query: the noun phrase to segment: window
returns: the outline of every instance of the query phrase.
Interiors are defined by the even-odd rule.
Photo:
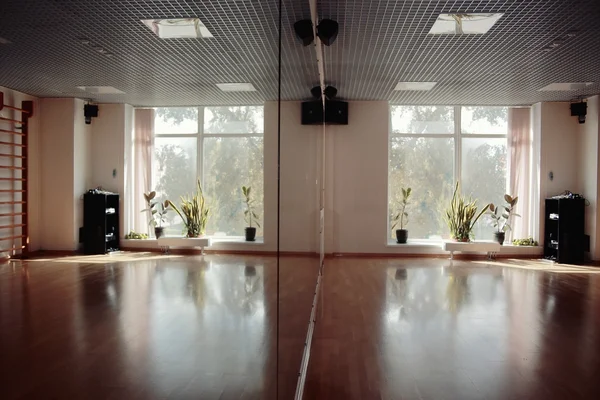
[[[413,188],[409,213],[410,238],[437,239],[450,237],[442,215],[451,198],[455,181],[459,181],[462,193],[478,200],[479,207],[491,202],[500,204],[507,189],[507,107],[396,106],[391,107],[392,130],[390,135],[389,156],[389,180],[388,199],[390,219],[397,210],[403,186]],[[474,229],[475,238],[491,240],[493,229],[489,218],[483,217]],[[395,233],[389,229],[390,237]]]
[[[215,236],[243,236],[246,223],[244,219],[244,205],[241,190],[242,185],[251,186],[256,212],[262,218],[259,222],[262,228],[264,182],[263,173],[263,143],[264,119],[262,106],[157,108],[155,115],[155,150],[153,164],[153,186],[156,190],[160,200],[168,198],[178,205],[181,196],[188,195],[195,191],[197,178],[200,177],[204,193],[211,211],[207,227],[207,234]],[[165,230],[168,235],[179,235],[183,230],[183,225],[176,213],[170,213]],[[257,236],[263,236],[260,227],[257,232]]]

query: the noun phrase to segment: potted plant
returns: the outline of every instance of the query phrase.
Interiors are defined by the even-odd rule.
[[[457,241],[462,242],[470,242],[473,228],[479,219],[489,208],[489,204],[484,207],[477,213],[477,201],[463,197],[459,192],[459,185],[457,181],[450,206],[446,209],[444,218],[450,230],[451,237]]]
[[[408,214],[406,211],[407,204],[412,191],[410,187],[408,189],[402,188],[402,199],[400,203],[400,211],[396,214],[392,220],[394,222],[391,228],[393,231],[395,227],[399,225],[401,229],[397,229],[396,232],[397,243],[404,244],[407,242],[408,235],[408,231],[404,227],[408,222]]]
[[[206,203],[201,186],[200,179],[197,182],[197,191],[189,197],[181,197],[181,206],[179,209],[172,201],[167,200],[168,204],[174,209],[181,218],[184,224],[186,237],[197,237],[202,235],[205,233],[207,221],[209,214],[209,209]]]
[[[241,188],[244,198],[245,208],[244,213],[245,219],[249,226],[245,228],[245,241],[255,241],[256,233],[256,227],[253,226],[253,224],[260,228],[260,225],[258,221],[259,217],[254,210],[253,201],[250,196],[251,192],[251,187],[242,186]]]
[[[157,239],[163,236],[164,230],[162,224],[165,220],[169,205],[168,200],[163,203],[158,201],[154,200],[157,192],[153,191],[148,193],[144,193],[144,197],[146,201],[147,205],[146,209],[142,210],[142,212],[149,212],[149,225],[154,226],[155,236]]]
[[[501,246],[504,243],[506,230],[507,231],[511,229],[509,223],[511,216],[520,216],[513,212],[518,200],[518,197],[513,197],[505,193],[504,198],[506,204],[502,207],[491,204],[489,206],[490,214],[493,226],[497,229],[494,233],[494,238]]]

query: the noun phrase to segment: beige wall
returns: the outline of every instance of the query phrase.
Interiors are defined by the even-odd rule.
[[[588,99],[587,103],[588,105],[586,122],[579,125],[580,145],[580,155],[578,167],[580,174],[580,179],[582,184],[581,193],[590,203],[589,207],[586,207],[586,234],[590,235],[590,257],[595,260],[600,260],[600,227],[597,201],[598,203],[600,187],[598,181],[600,170],[599,155],[600,157],[600,143],[599,139],[600,131],[600,123],[599,119],[600,109],[600,101],[599,96],[595,96]]]
[[[133,107],[125,104],[98,104],[99,109],[98,116],[92,120],[92,172],[91,187],[100,187],[106,190],[120,194],[120,224],[121,236],[125,236],[126,220],[126,197],[128,193],[126,187],[128,172],[127,167],[131,158],[131,146],[133,123]],[[116,172],[114,176],[112,171]]]
[[[47,98],[40,100],[40,124],[42,128],[41,153],[41,186],[42,196],[41,213],[42,217],[41,238],[40,249],[51,250],[75,250],[77,245],[74,216],[75,203],[74,184],[74,162],[73,158],[74,142],[75,99],[57,99]]]
[[[79,228],[83,226],[83,194],[90,188],[92,177],[92,167],[91,163],[92,155],[92,132],[91,125],[85,124],[84,113],[84,101],[80,99],[75,99],[74,106],[73,157],[72,156],[73,170],[73,191],[72,193],[74,205],[74,212],[73,227],[77,240],[79,240]]]
[[[581,193],[582,185],[579,162],[580,154],[580,129],[576,118],[570,116],[570,102],[544,102],[534,108],[534,114],[539,115],[539,125],[534,125],[534,140],[539,139],[539,181],[540,205],[539,222],[540,230],[539,240],[543,241],[545,207],[545,199],[562,193],[566,190],[576,193]],[[549,178],[549,172],[553,172],[553,180]],[[538,129],[537,135],[535,129]]]

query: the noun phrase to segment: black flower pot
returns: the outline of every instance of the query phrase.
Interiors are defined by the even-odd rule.
[[[502,246],[505,240],[505,232],[494,232],[494,240]]]
[[[402,244],[403,244],[407,243],[408,233],[408,231],[404,229],[397,229],[396,232],[397,243]]]
[[[156,240],[157,239],[161,237],[164,236],[164,227],[156,227],[154,228]]]
[[[246,227],[245,230],[245,240],[248,241],[255,241],[256,233],[256,228],[254,227]]]

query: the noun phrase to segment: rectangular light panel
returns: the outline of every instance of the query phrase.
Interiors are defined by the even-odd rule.
[[[216,84],[218,88],[225,92],[231,92],[252,91],[257,91],[251,83],[219,83],[217,84]]]
[[[122,91],[110,86],[77,86],[77,89],[88,92],[88,93],[101,94],[122,94],[126,93]]]
[[[396,86],[394,90],[399,91],[428,91],[432,89],[438,82],[399,82]]]
[[[593,84],[593,82],[572,82],[570,83],[553,83],[539,89],[539,91],[569,91],[585,89],[587,87]]]
[[[177,19],[154,19],[140,20],[159,37],[163,39],[186,38],[212,38],[213,36],[203,23],[197,18],[181,18]]]
[[[428,34],[443,35],[481,34],[487,33],[492,27],[503,15],[502,13],[485,14],[485,13],[458,13],[454,14],[440,14]]]

